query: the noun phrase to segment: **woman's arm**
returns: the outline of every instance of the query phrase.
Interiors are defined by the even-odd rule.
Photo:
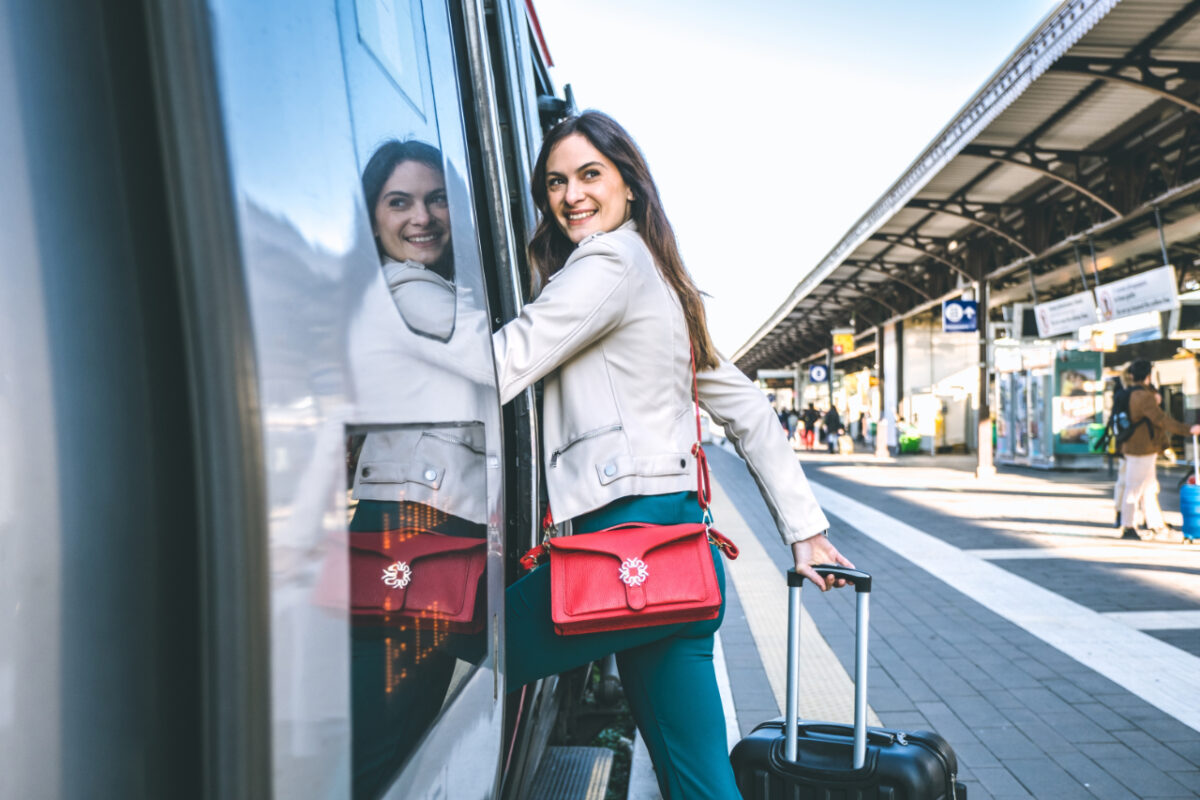
[[[716,369],[697,372],[700,405],[726,430],[727,436],[745,461],[769,508],[784,542],[789,545],[824,532],[830,526],[814,496],[797,458],[766,398],[734,365],[722,358]]]
[[[764,395],[731,363],[722,358],[716,369],[697,372],[697,379],[700,404],[725,431],[728,437],[745,461],[769,508],[784,542],[790,545],[797,571],[823,590],[845,585],[845,581],[820,577],[812,567],[818,564],[835,564],[853,568],[852,563],[841,555],[825,535],[829,527],[828,521],[817,503],[797,458]]]
[[[562,269],[550,280],[536,299],[525,305],[520,314],[493,335],[501,402],[506,403],[557,367],[616,327],[622,318],[627,306],[630,264],[601,236],[580,246]]]
[[[1189,436],[1195,426],[1190,426],[1170,416],[1158,403],[1156,393],[1150,389],[1132,392],[1130,400],[1130,419],[1136,422],[1145,417],[1157,429],[1164,429],[1177,435]]]

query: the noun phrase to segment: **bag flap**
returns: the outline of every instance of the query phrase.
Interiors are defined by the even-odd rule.
[[[401,529],[375,533],[350,533],[350,570],[351,608],[376,609],[384,613],[427,610],[425,605],[435,601],[435,616],[460,617],[473,611],[479,579],[485,570],[486,539],[458,537],[421,530]]]
[[[483,550],[486,546],[486,539],[452,536],[431,532],[409,529],[401,529],[391,531],[366,533],[350,532],[350,550],[374,554],[386,560],[412,560],[434,555],[457,553],[464,553],[473,549]]]
[[[618,526],[600,531],[572,536],[550,538],[549,543],[552,557],[556,550],[563,553],[580,552],[609,555],[621,561],[631,558],[640,558],[655,548],[704,533],[706,529],[704,523],[686,523],[674,525],[645,525],[641,524]]]

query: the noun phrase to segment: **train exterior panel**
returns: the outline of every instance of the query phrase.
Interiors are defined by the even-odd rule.
[[[521,247],[534,223],[528,165],[540,142],[549,93],[545,47],[531,29],[531,7],[513,0],[8,4],[0,16],[0,111],[6,124],[3,269],[0,270],[0,797],[314,797],[497,798],[526,786],[559,704],[556,678],[507,699],[502,667],[505,585],[515,574],[514,554],[534,537],[539,508],[535,405],[532,392],[501,410],[490,346],[491,330],[518,311],[527,288]],[[405,537],[438,550],[450,538],[478,541],[484,575],[472,610],[450,622],[437,592],[420,596],[421,576],[440,573],[412,559],[394,564],[392,579],[413,582],[409,597],[435,597],[372,618],[370,626],[348,614],[353,536],[403,528]],[[367,199],[372,161],[396,144],[424,154],[424,167],[389,169],[379,198]],[[421,208],[412,229],[405,203]]]

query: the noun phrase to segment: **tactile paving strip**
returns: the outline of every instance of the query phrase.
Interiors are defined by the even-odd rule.
[[[735,561],[726,561],[727,574],[732,578],[772,689],[780,709],[785,708],[786,694],[787,621],[787,590],[785,576],[774,563],[716,480],[714,478],[712,503],[714,518],[719,520],[719,529],[739,546],[741,556]],[[800,716],[806,720],[853,722],[854,690],[853,682],[805,609],[801,624],[801,657]],[[868,725],[881,726],[878,715],[868,706]],[[809,597],[817,592],[809,590]]]

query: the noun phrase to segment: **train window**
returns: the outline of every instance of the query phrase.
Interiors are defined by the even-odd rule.
[[[494,665],[495,636],[487,622],[497,618],[503,570],[498,558],[489,583],[488,525],[499,497],[499,417],[476,219],[472,201],[456,70],[445,6],[435,0],[341,0],[344,24],[353,13],[357,25],[342,24],[342,48],[363,196],[377,270],[352,327],[349,358],[359,424],[347,428],[348,465],[351,728],[355,796],[372,796],[393,783],[412,788],[400,770],[421,771],[414,750],[436,727],[460,736],[464,719],[496,718],[497,676],[480,674],[480,667]],[[491,690],[486,695],[468,691],[473,680]]]
[[[486,431],[479,422],[350,427],[346,435],[348,559],[335,552],[327,558],[318,594],[337,610],[349,606],[351,627],[350,673],[356,796],[374,796],[413,752],[418,742],[487,653],[487,630]]]
[[[491,795],[499,770],[504,701],[497,664],[503,628],[503,569],[500,414],[460,88],[448,0],[329,0],[333,14],[298,14],[292,3],[210,0],[221,95],[245,270],[259,393],[244,408],[261,419],[269,509],[270,647],[273,778],[276,797],[481,797]]]
[[[422,87],[422,68],[424,64],[424,37],[417,27],[421,19],[420,14],[414,16],[411,3],[400,0],[355,0],[358,34],[363,44],[375,57],[403,94],[419,113],[425,114]]]

